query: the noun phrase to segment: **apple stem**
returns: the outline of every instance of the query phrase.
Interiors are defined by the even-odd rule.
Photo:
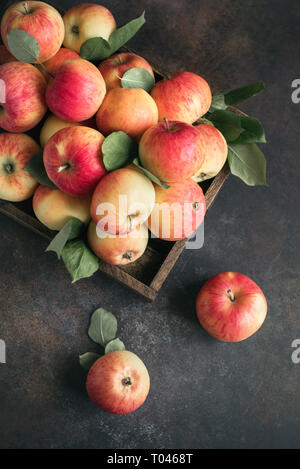
[[[57,172],[59,173],[63,171],[64,170],[68,169],[69,167],[69,165],[67,164],[63,165],[59,167],[58,166]]]
[[[11,174],[14,172],[14,168],[13,164],[9,163],[5,165],[4,168],[6,172],[6,173]]]
[[[22,6],[23,6],[26,14],[30,13],[29,12],[28,7],[27,9],[28,5],[27,2],[24,2]]]
[[[53,78],[55,78],[55,75],[47,69],[47,68],[44,64],[39,61],[38,60],[38,64],[42,67],[45,72],[46,73],[52,77]]]
[[[125,386],[131,386],[132,384],[131,378],[129,377],[124,378],[122,380],[122,384]]]
[[[122,61],[121,56],[122,55],[118,54],[119,65],[122,65]]]
[[[227,294],[228,294],[231,301],[233,302],[235,301],[235,297],[234,294],[230,288],[228,291],[227,289]]]
[[[133,256],[133,252],[129,251],[123,254],[123,258],[126,259],[131,260]]]
[[[166,127],[167,130],[170,131],[170,127],[168,118],[166,117],[164,117],[164,120]]]

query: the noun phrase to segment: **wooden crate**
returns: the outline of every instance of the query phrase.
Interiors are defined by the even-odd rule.
[[[185,248],[187,240],[183,240],[176,242],[168,242],[157,239],[150,239],[148,247],[146,251],[142,257],[134,263],[124,266],[112,266],[100,261],[100,271],[104,272],[150,300],[154,300],[161,287]],[[4,214],[50,241],[56,233],[48,229],[37,220],[33,212],[32,207],[31,200],[20,203],[11,203],[1,200],[0,203],[0,213]],[[200,183],[205,194],[207,209],[211,207],[217,195],[229,174],[229,168],[227,163],[222,170],[214,179]],[[168,77],[168,73],[162,72],[160,67],[154,65],[153,67],[158,79],[163,79]],[[36,139],[38,139],[38,128],[29,133]],[[125,48],[127,50],[133,52],[132,50]]]

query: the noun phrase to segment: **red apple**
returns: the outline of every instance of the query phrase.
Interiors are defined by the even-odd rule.
[[[21,132],[25,132],[31,129],[37,125],[45,115],[47,108],[45,100],[46,81],[42,74],[37,70],[35,66],[15,61],[0,66],[0,79],[5,85],[5,102],[0,104],[0,127],[8,131],[17,133]]]
[[[100,72],[94,64],[80,58],[68,59],[61,64],[56,73],[55,79],[51,81],[47,89],[46,98],[49,107],[52,112],[63,120],[78,122],[89,119],[97,112],[104,98],[106,91],[105,83]]]
[[[104,177],[98,184],[93,194],[91,206],[91,216],[99,229],[113,235],[119,235],[129,233],[145,222],[148,218],[154,206],[155,198],[155,193],[153,185],[149,179],[142,173],[130,168],[123,168],[111,172]]]
[[[169,80],[159,81],[151,91],[151,95],[157,104],[159,116],[159,121],[163,121],[165,117],[173,121],[181,121],[191,124],[208,112],[211,105],[212,97],[211,91],[207,82],[201,77],[193,73],[187,72],[177,72]]]
[[[98,67],[105,81],[106,85],[107,91],[109,91],[114,88],[121,88],[121,79],[125,72],[133,68],[141,68],[147,70],[154,78],[154,74],[151,65],[143,58],[135,54],[131,53],[119,53],[121,54],[116,54],[105,60]]]
[[[45,147],[43,157],[46,170],[49,177],[60,190],[74,196],[83,196],[91,194],[100,179],[107,173],[103,163],[102,146],[104,138],[97,130],[83,126],[63,128],[54,134],[48,141]]]
[[[156,104],[149,94],[144,89],[135,89],[115,88],[108,92],[104,99],[96,116],[97,128],[106,136],[115,131],[122,131],[126,133],[134,139],[139,140],[140,138],[147,129],[157,123],[158,117]]]
[[[108,41],[111,34],[116,28],[116,23],[114,17],[108,9],[100,5],[88,3],[83,3],[72,7],[71,9],[67,11],[63,18],[65,26],[65,31],[64,46],[79,53],[82,44],[90,38],[101,37]]]
[[[47,81],[48,82],[49,82],[51,78],[51,74],[54,75],[56,74],[57,70],[62,63],[68,59],[73,58],[80,58],[80,56],[75,52],[69,49],[65,48],[60,48],[56,54],[50,59],[45,62],[44,63],[45,68],[46,66],[47,71],[40,65],[37,65],[37,67],[44,75]],[[50,75],[48,72],[46,71],[50,72]]]
[[[21,1],[10,6],[5,12],[2,18],[1,25],[1,34],[4,45],[8,48],[7,39],[7,34],[13,29],[23,30],[35,38],[38,42],[40,51],[39,56],[39,62],[45,62],[55,55],[61,46],[64,38],[65,30],[63,20],[58,11],[50,5],[43,2],[35,1]]]
[[[267,311],[267,304],[266,299],[262,291],[254,281],[242,274],[230,272],[224,272],[213,277],[203,286],[198,295],[196,303],[197,316],[201,324],[207,332],[215,338],[227,342],[240,342],[252,336],[262,325],[266,317]]]
[[[112,352],[103,356],[94,363],[89,372],[86,383],[86,388],[91,401],[98,407],[107,412],[115,414],[127,414],[134,411],[144,403],[148,395],[150,388],[150,378],[146,367],[139,357],[128,351],[124,350]]]
[[[32,138],[25,134],[20,134],[0,133],[0,199],[2,199],[14,202],[24,201],[32,196],[38,184],[38,182],[26,171],[24,169],[32,157],[39,152],[40,148],[36,142]]]
[[[179,122],[170,122],[166,121],[165,123],[160,123],[147,130],[142,137],[139,144],[139,155],[143,166],[162,181],[171,182],[179,182],[185,179],[192,177],[201,166],[204,160],[205,152],[205,148],[202,136],[195,127],[185,123]]]
[[[193,178],[196,182],[200,182],[214,177],[220,172],[224,165],[227,159],[228,151],[227,143],[220,131],[211,125],[201,124],[196,127],[201,134],[205,143],[205,157],[204,161],[201,166],[197,171]]]
[[[148,220],[148,227],[155,236],[168,241],[174,241],[190,237],[202,223],[205,215],[205,198],[202,190],[198,184],[190,179],[177,183],[173,183],[169,189],[165,189],[155,184],[155,206]]]
[[[11,62],[16,61],[16,59],[7,49],[4,45],[0,45],[0,65]]]

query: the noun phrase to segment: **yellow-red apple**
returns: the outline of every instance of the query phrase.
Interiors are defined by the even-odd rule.
[[[141,138],[139,145],[139,154],[142,165],[162,181],[169,182],[178,182],[192,177],[201,166],[204,160],[205,148],[203,137],[196,128],[188,124],[180,122],[167,121],[156,125],[148,129]]]
[[[151,91],[151,95],[157,104],[160,122],[166,117],[170,120],[184,122],[192,124],[198,119],[207,113],[211,105],[212,97],[211,91],[209,85],[202,77],[190,72],[177,72],[169,80],[159,81]]]
[[[7,35],[12,29],[17,29],[25,31],[36,39],[39,45],[39,62],[45,62],[55,55],[61,46],[64,38],[65,31],[63,19],[57,10],[48,4],[40,1],[22,1],[14,4],[7,9],[2,17],[1,26],[1,34],[4,45],[8,48]]]
[[[90,221],[90,204],[91,200],[90,196],[80,198],[78,197],[74,197],[59,190],[40,185],[35,191],[33,199],[33,209],[36,216],[45,226],[52,230],[60,231],[66,223],[74,217],[86,224]]]
[[[63,128],[70,127],[80,126],[84,126],[94,128],[96,127],[95,121],[92,119],[78,123],[74,122],[69,122],[59,118],[52,113],[45,121],[42,127],[40,134],[40,143],[42,148],[44,148],[47,142],[55,133]]]
[[[246,276],[242,274],[230,272],[225,272],[217,275],[208,280],[199,292],[196,302],[196,308],[198,319],[205,330],[216,339],[227,342],[240,342],[252,336],[262,325],[265,320],[267,312],[267,301],[262,291],[256,283]]]
[[[115,88],[121,88],[121,79],[125,72],[133,68],[141,68],[146,70],[154,77],[153,69],[149,63],[142,57],[132,53],[127,53],[126,52],[122,53],[116,54],[105,60],[98,67],[105,81],[107,90],[108,91]]]
[[[175,241],[190,237],[197,229],[203,221],[206,209],[205,197],[201,188],[197,183],[190,179],[176,183],[172,183],[171,187],[165,189],[155,184],[155,205],[147,223],[149,228],[154,235],[167,241]]]
[[[139,140],[140,138],[147,129],[157,123],[158,117],[157,107],[154,101],[148,93],[142,89],[135,89],[115,88],[108,92],[104,99],[96,116],[97,128],[106,136],[115,131],[122,131],[126,133],[134,139]]]
[[[63,17],[63,19],[65,26],[65,31],[64,46],[79,53],[82,44],[90,38],[101,37],[106,40],[108,40],[111,34],[116,28],[116,23],[114,17],[108,9],[100,5],[87,3],[83,3],[72,7],[71,9],[67,11]]]
[[[83,196],[91,194],[93,190],[101,178],[107,173],[103,163],[102,145],[104,138],[97,130],[83,126],[77,126],[75,127],[67,127],[60,130],[51,137],[46,144],[43,155],[45,168],[49,177],[60,190],[74,196]]]
[[[86,384],[87,392],[92,402],[98,407],[107,412],[114,414],[127,414],[134,411],[144,403],[149,393],[150,387],[150,378],[146,367],[139,357],[131,352],[124,350],[109,353],[98,359],[91,368],[88,374]]]
[[[16,61],[16,59],[8,50],[4,45],[0,45],[0,65],[11,62]]]
[[[16,202],[24,201],[32,196],[38,184],[38,182],[24,169],[32,157],[39,152],[40,148],[39,146],[32,138],[25,134],[0,133],[0,199]]]
[[[113,235],[117,235],[129,233],[147,220],[153,209],[155,200],[155,191],[152,183],[144,174],[129,168],[123,168],[109,173],[99,182],[93,194],[91,206],[91,216],[99,229]]]
[[[55,75],[57,71],[57,70],[62,63],[68,59],[73,58],[80,58],[80,57],[76,52],[66,48],[60,48],[56,54],[50,59],[43,63],[47,70],[46,72],[45,68],[40,65],[37,65],[37,68],[43,73],[45,77],[47,82],[49,82],[51,78],[51,75]],[[51,73],[47,73],[47,71],[50,72]]]
[[[88,61],[80,58],[73,58],[64,61],[57,70],[55,78],[50,81],[46,94],[46,100],[51,111],[60,118],[69,121],[78,122],[90,119],[98,110],[104,98],[106,91],[105,83],[103,78],[97,67]]]
[[[17,133],[21,132],[25,132],[31,129],[37,125],[45,115],[47,108],[45,99],[46,81],[43,76],[35,66],[15,61],[0,66],[0,79],[5,85],[5,102],[0,104],[0,127],[8,131]]]
[[[214,177],[220,172],[224,165],[227,159],[228,151],[227,143],[220,131],[211,125],[201,124],[196,127],[201,134],[204,140],[205,144],[205,157],[204,161],[201,166],[197,171],[193,178],[196,182],[200,182]]]
[[[104,261],[112,265],[125,265],[134,262],[143,255],[147,247],[148,241],[148,229],[144,223],[128,234],[121,236],[117,236],[111,235],[98,229],[93,221],[91,221],[88,230],[87,236],[89,245],[95,254]]]

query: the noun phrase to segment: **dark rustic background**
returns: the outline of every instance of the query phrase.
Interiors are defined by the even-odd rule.
[[[299,294],[299,124],[300,106],[291,102],[291,82],[300,76],[299,61],[300,39],[300,3],[295,0],[128,0],[102,1],[115,16],[120,25],[146,11],[147,23],[130,45],[147,58],[161,63],[165,69],[173,72],[186,69],[204,75],[215,91],[226,90],[261,80],[266,82],[268,90],[242,108],[264,122],[269,143],[264,148],[268,162],[268,188],[249,188],[234,177],[230,177],[206,219],[205,247],[198,251],[185,251],[153,304],[101,274],[72,285],[63,265],[50,253],[44,253],[46,242],[1,215],[0,272],[0,337],[7,343],[7,365],[0,365],[0,447],[5,448],[196,448],[300,447],[300,399],[299,386],[300,366],[291,362],[292,341],[300,337]],[[84,385],[85,374],[77,363],[77,354],[97,349],[89,340],[86,333],[91,312],[100,305],[115,313],[119,320],[119,333],[129,349],[137,353],[146,363],[152,379],[151,393],[145,405],[132,415],[121,417],[105,414],[93,407],[86,396]],[[266,323],[256,336],[243,343],[234,345],[215,342],[200,328],[195,315],[195,297],[203,282],[214,274],[227,270],[239,271],[252,277],[263,289],[268,299],[269,313]],[[65,9],[75,2],[63,1]]]

